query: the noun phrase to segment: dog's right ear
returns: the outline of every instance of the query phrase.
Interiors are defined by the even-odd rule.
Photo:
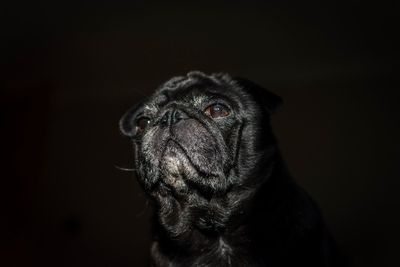
[[[135,106],[127,111],[122,117],[119,122],[119,126],[120,132],[124,135],[129,137],[133,137],[135,134],[135,122],[136,118],[143,110],[143,108],[141,104],[137,104],[139,105]]]
[[[250,92],[261,105],[261,106],[265,107],[266,111],[270,114],[274,113],[274,112],[282,106],[283,101],[281,97],[269,91],[257,84],[247,79],[238,77],[235,77],[234,80],[236,83],[244,89]]]

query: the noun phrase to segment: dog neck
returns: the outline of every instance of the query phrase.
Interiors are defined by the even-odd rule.
[[[279,190],[287,186],[279,186],[285,182],[282,178],[283,164],[275,162],[265,167],[265,179],[261,182],[247,186],[234,187],[224,196],[207,199],[196,194],[191,195],[190,199],[178,200],[169,195],[158,200],[157,210],[157,214],[154,218],[155,238],[152,248],[153,259],[158,257],[183,258],[187,255],[191,260],[195,254],[200,258],[204,255],[213,255],[225,263],[229,263],[234,249],[236,258],[239,254],[235,248],[239,239],[242,245],[249,240],[250,231],[255,231],[249,223],[256,220],[250,218],[257,217],[262,209],[264,214],[266,207],[263,203],[268,204],[268,196],[279,194]],[[247,244],[245,247],[251,249],[251,245]]]

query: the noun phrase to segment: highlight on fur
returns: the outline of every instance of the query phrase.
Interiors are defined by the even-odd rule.
[[[154,206],[153,228],[153,241],[151,249],[151,261],[154,266],[337,266],[335,246],[324,223],[319,209],[303,189],[298,186],[287,171],[271,128],[270,117],[282,104],[282,99],[277,95],[246,79],[238,78],[222,73],[208,75],[198,71],[191,71],[187,75],[174,77],[164,83],[146,100],[128,111],[120,121],[121,132],[132,139],[134,146],[134,169],[139,182]],[[210,116],[210,107],[215,112],[223,112],[221,116]]]

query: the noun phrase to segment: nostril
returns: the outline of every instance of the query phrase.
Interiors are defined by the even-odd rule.
[[[176,123],[182,120],[189,118],[189,116],[183,111],[179,109],[175,109],[172,116],[172,123]]]
[[[170,117],[170,113],[172,112],[168,111],[167,112],[166,111],[160,121],[161,123],[161,124],[165,125],[169,124]]]
[[[178,111],[180,110],[176,110],[173,112],[172,119],[172,124],[177,122],[181,120],[182,118],[183,120],[182,112]]]
[[[166,125],[171,125],[176,123],[183,119],[187,118],[187,116],[185,113],[178,109],[173,109],[175,110],[169,110],[165,112],[160,121],[161,124]]]

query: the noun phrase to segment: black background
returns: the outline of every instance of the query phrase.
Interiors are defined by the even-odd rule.
[[[333,2],[327,1],[304,2],[264,1],[255,2],[167,1],[155,3],[126,2],[15,1],[1,6],[0,97],[1,178],[0,183],[0,266],[144,266],[147,257],[150,238],[148,220],[150,209],[132,173],[117,169],[132,167],[131,143],[119,134],[117,124],[122,114],[166,79],[196,69],[209,73],[222,71],[249,78],[283,97],[285,104],[272,120],[283,154],[294,177],[318,202],[335,237],[353,266],[398,266],[400,230],[399,168],[400,96],[395,69],[399,59],[396,44],[398,10],[395,3],[378,1],[369,5],[364,1]]]

